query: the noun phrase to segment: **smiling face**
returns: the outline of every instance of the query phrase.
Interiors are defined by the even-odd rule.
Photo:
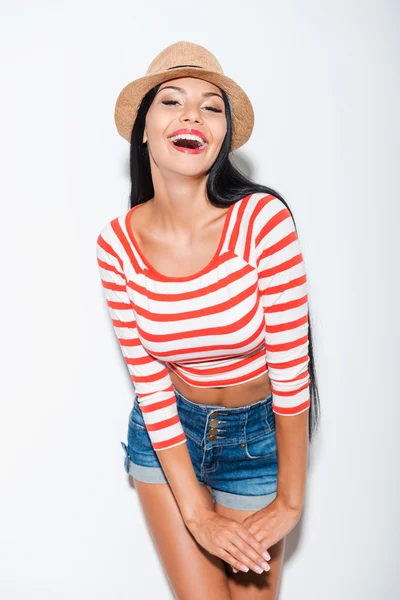
[[[160,170],[165,169],[187,175],[198,175],[208,170],[215,161],[219,153],[227,131],[227,126],[224,101],[220,90],[216,85],[190,76],[163,82],[160,86],[148,111],[146,117],[143,142],[147,142],[151,162],[155,163]]]

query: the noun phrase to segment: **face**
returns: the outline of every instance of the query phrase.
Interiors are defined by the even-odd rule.
[[[209,169],[217,158],[227,131],[226,118],[224,102],[220,89],[213,84],[196,78],[184,77],[163,82],[160,86],[156,95],[147,113],[143,138],[143,142],[147,142],[150,159],[160,170],[168,170],[187,175],[199,175]],[[199,141],[176,138],[180,134],[203,138],[206,142],[198,148]]]

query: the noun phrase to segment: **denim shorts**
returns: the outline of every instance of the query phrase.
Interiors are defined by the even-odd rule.
[[[275,423],[275,418],[272,408],[272,394],[254,403],[243,406],[229,408],[218,405],[196,403],[186,398],[174,387],[177,403],[177,409],[187,440],[187,446],[198,482],[207,486],[212,494],[213,501],[230,508],[245,510],[258,510],[270,504],[276,496],[278,468]],[[146,429],[137,398],[135,395],[134,405],[129,416],[129,422],[127,436],[128,445],[121,441],[125,454],[124,467],[126,472],[138,480],[150,483],[168,483]]]

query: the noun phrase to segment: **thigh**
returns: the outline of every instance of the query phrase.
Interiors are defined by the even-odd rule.
[[[281,541],[267,549],[272,559],[268,562],[270,566],[270,570],[259,575],[250,569],[247,573],[241,571],[234,573],[228,564],[226,571],[228,578],[228,583],[232,600],[276,600],[278,593],[281,577],[283,563],[285,544],[285,537]],[[214,508],[216,512],[228,518],[234,519],[240,522],[256,511],[248,511],[229,508],[216,502]]]
[[[177,600],[231,600],[224,561],[208,552],[199,545],[187,528],[183,520],[178,506],[168,483],[162,484],[147,483],[134,479],[135,485],[148,527],[167,575],[170,584]],[[214,505],[210,491],[205,485],[201,485],[201,490],[207,503],[213,509]]]

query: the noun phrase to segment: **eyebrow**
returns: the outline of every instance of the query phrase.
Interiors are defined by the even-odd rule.
[[[183,93],[187,93],[185,89],[177,86],[175,86],[169,85],[171,86],[166,86],[160,89],[159,89],[157,93],[165,89],[172,89]],[[223,97],[219,94],[215,92],[205,92],[201,95],[204,97],[217,96],[221,98],[223,101]]]

